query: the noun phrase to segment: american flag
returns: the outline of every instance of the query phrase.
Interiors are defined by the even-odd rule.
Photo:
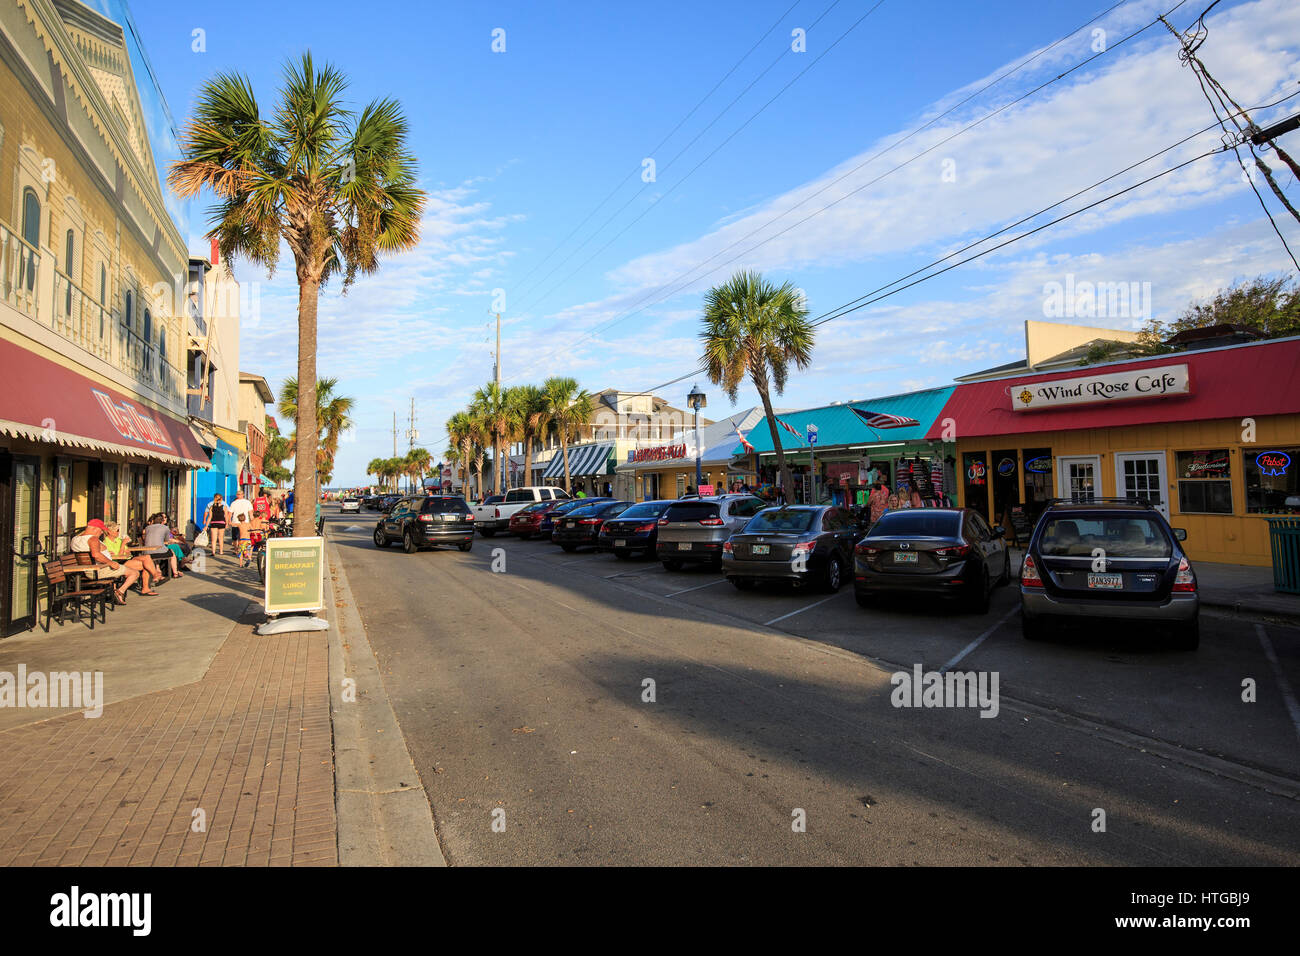
[[[745,436],[733,422],[733,426],[735,429],[735,433],[747,453],[754,453],[754,446],[748,442]]]
[[[869,428],[878,429],[918,426],[919,422],[912,418],[884,413],[878,413],[863,409],[852,407],[850,408]]]
[[[775,419],[778,424],[788,432],[797,438],[800,442],[804,442],[804,436],[795,428],[780,418]]]

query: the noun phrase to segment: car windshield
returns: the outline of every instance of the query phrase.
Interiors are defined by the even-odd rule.
[[[655,518],[661,516],[670,506],[673,502],[665,501],[652,501],[632,505],[619,516],[631,519],[640,518]]]
[[[1168,538],[1156,520],[1149,516],[1125,514],[1101,515],[1070,515],[1048,516],[1042,528],[1039,540],[1039,550],[1043,555],[1093,557],[1095,549],[1101,549],[1107,557],[1168,558],[1172,553],[1172,546]]]
[[[933,537],[955,537],[959,535],[960,527],[960,515],[952,512],[937,512],[920,509],[904,509],[883,514],[870,529],[870,535]]]
[[[424,513],[464,513],[470,511],[461,498],[451,497],[431,497],[426,499],[423,508]]]
[[[675,502],[667,509],[665,516],[670,521],[696,521],[711,518],[716,518],[719,514],[719,504],[712,502],[693,500]]]
[[[816,515],[816,511],[800,509],[773,509],[762,512],[751,519],[744,529],[746,533],[803,533],[811,529]]]

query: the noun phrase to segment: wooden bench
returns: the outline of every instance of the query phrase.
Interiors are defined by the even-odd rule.
[[[63,559],[42,563],[47,584],[47,603],[44,629],[48,633],[56,607],[61,627],[69,608],[75,612],[75,620],[80,621],[82,610],[86,608],[89,612],[90,629],[94,630],[96,608],[98,607],[101,622],[106,622],[105,604],[110,600],[108,591],[101,587],[75,588],[65,572]]]

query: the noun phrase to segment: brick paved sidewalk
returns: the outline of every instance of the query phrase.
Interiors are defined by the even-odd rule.
[[[0,732],[0,865],[338,865],[326,632],[259,637],[251,633],[255,612],[237,622],[202,680],[107,705],[99,718],[88,719],[77,713]],[[197,808],[206,813],[206,833],[191,829]]]

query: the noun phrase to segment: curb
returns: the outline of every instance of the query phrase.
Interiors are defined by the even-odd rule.
[[[437,836],[429,799],[406,747],[404,737],[385,692],[380,671],[348,585],[344,569],[327,540],[327,560],[330,572],[326,593],[330,611],[329,658],[331,713],[334,735],[339,862],[341,866],[447,866]],[[343,700],[345,678],[355,680],[355,701]]]

